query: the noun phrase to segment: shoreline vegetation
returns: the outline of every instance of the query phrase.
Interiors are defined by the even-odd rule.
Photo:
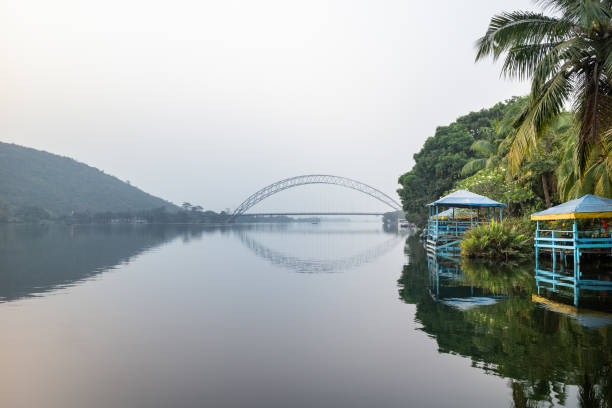
[[[408,220],[422,227],[426,224],[426,205],[451,192],[464,189],[507,204],[502,225],[493,224],[480,227],[466,235],[462,251],[466,256],[496,258],[518,257],[527,247],[518,242],[532,237],[535,227],[528,217],[532,213],[590,193],[612,199],[612,5],[608,2],[593,2],[590,8],[580,6],[581,2],[563,2],[545,0],[539,3],[545,12],[505,12],[492,17],[486,34],[477,41],[476,62],[490,56],[494,61],[503,58],[502,76],[509,79],[531,79],[531,90],[529,95],[512,98],[485,109],[462,116],[447,126],[440,126],[415,156],[412,169],[399,177],[399,194]]]
[[[228,225],[228,221],[231,215],[224,212],[205,211],[200,209],[180,209],[176,211],[169,211],[164,207],[147,210],[128,212],[109,212],[93,213],[85,212],[79,213],[75,212],[69,215],[55,216],[38,207],[27,207],[19,209],[12,218],[0,219],[0,223],[22,224],[43,223],[61,223],[73,225],[78,225],[153,224],[184,225],[190,224],[197,225]],[[303,223],[322,222],[319,217],[307,217],[295,218],[287,216],[274,216],[258,217],[245,215],[239,217],[234,223]],[[342,222],[346,220],[337,218],[333,221]]]

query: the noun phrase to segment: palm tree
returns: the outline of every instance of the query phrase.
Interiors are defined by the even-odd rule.
[[[560,159],[566,152],[562,149],[567,145],[563,143],[569,139],[568,135],[576,136],[572,124],[572,115],[565,111],[557,116],[541,135],[536,146],[531,151],[523,166],[526,172],[525,176],[531,177],[535,181],[541,185],[547,209],[552,206],[552,196],[553,192],[557,191],[557,181],[554,176],[556,171],[564,164]],[[572,158],[568,163],[575,164]]]
[[[532,78],[531,90],[526,108],[514,124],[517,130],[509,154],[510,171],[517,172],[522,160],[537,144],[538,139],[552,123],[568,102],[573,102],[577,132],[576,143],[574,147],[575,161],[580,178],[584,179],[591,172],[593,178],[609,177],[612,173],[612,82],[612,0],[538,0],[537,4],[552,15],[537,12],[519,11],[499,14],[492,18],[486,33],[477,43],[477,61],[491,55],[496,60],[505,54],[502,73],[506,77],[521,79]]]
[[[516,132],[512,125],[517,117],[524,108],[526,101],[526,97],[514,97],[508,104],[504,111],[502,118],[493,121],[492,128],[483,128],[482,130],[484,137],[474,142],[470,147],[471,150],[477,153],[480,157],[469,160],[462,169],[462,176],[468,176],[475,173],[480,170],[493,168],[503,162],[505,164],[506,160],[505,158],[509,149],[509,143]]]
[[[576,160],[575,152],[577,132],[565,132],[561,139],[563,146],[563,153],[556,171],[559,189],[560,199],[567,200],[578,197],[584,194],[591,193],[606,197],[612,197],[612,145],[604,145],[604,158],[596,157],[592,158],[587,165],[587,171],[581,176]]]
[[[503,139],[497,139],[490,141],[483,139],[474,142],[470,147],[471,150],[479,154],[481,157],[474,158],[468,161],[463,167],[461,171],[462,175],[468,176],[486,168],[493,168],[503,159],[498,153],[498,149]]]

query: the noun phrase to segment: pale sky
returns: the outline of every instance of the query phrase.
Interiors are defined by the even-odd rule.
[[[280,179],[302,174],[323,173],[355,178],[396,197],[397,177],[413,166],[412,156],[439,125],[449,124],[459,116],[528,91],[528,84],[500,79],[499,66],[487,61],[474,64],[474,41],[484,33],[492,15],[504,10],[533,9],[531,1],[387,1],[357,0],[343,1],[237,0],[233,1],[45,0],[1,0],[0,9],[0,140],[71,157],[130,182],[146,191],[176,203],[187,201],[211,209],[233,208],[254,191]],[[371,198],[340,188],[309,187],[285,191],[254,208],[261,211],[338,210],[360,211],[385,209]]]

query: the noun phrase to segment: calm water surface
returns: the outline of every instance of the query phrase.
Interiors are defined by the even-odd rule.
[[[612,319],[605,313],[581,313],[563,304],[562,299],[537,293],[532,271],[518,267],[507,269],[427,259],[417,240],[385,231],[376,223],[323,223],[220,228],[141,226],[0,226],[0,362],[0,407],[405,407],[612,406]]]

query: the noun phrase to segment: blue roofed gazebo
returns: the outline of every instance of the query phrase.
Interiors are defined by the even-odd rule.
[[[443,206],[463,208],[476,207],[504,207],[507,205],[491,199],[488,197],[473,193],[466,190],[458,190],[443,197],[427,205],[432,207]]]
[[[554,286],[566,286],[574,289],[575,297],[574,304],[578,305],[578,294],[581,288],[586,288],[593,290],[608,290],[612,285],[608,280],[596,279],[592,277],[585,279],[580,267],[581,255],[590,254],[602,256],[612,256],[612,230],[608,224],[612,216],[612,199],[597,196],[589,194],[581,197],[536,213],[531,215],[531,219],[537,222],[534,243],[536,254],[536,280],[539,290],[541,284],[546,283]],[[564,262],[559,268],[564,270],[567,260],[567,254],[573,258],[573,275],[557,272],[557,256],[561,256]],[[538,257],[541,252],[549,252],[552,256],[552,271],[543,269],[539,264]],[[547,221],[546,228],[542,228]]]
[[[611,199],[588,194],[581,197],[550,208],[546,210],[532,214],[531,217],[532,220],[553,220],[576,219],[611,218],[612,218],[612,199]]]
[[[487,197],[464,190],[457,190],[427,205],[429,213],[428,217],[427,240],[428,251],[435,253],[440,249],[453,252],[459,252],[458,245],[464,233],[475,225],[487,223],[495,219],[502,220],[503,216],[502,209],[506,204],[498,202]]]

